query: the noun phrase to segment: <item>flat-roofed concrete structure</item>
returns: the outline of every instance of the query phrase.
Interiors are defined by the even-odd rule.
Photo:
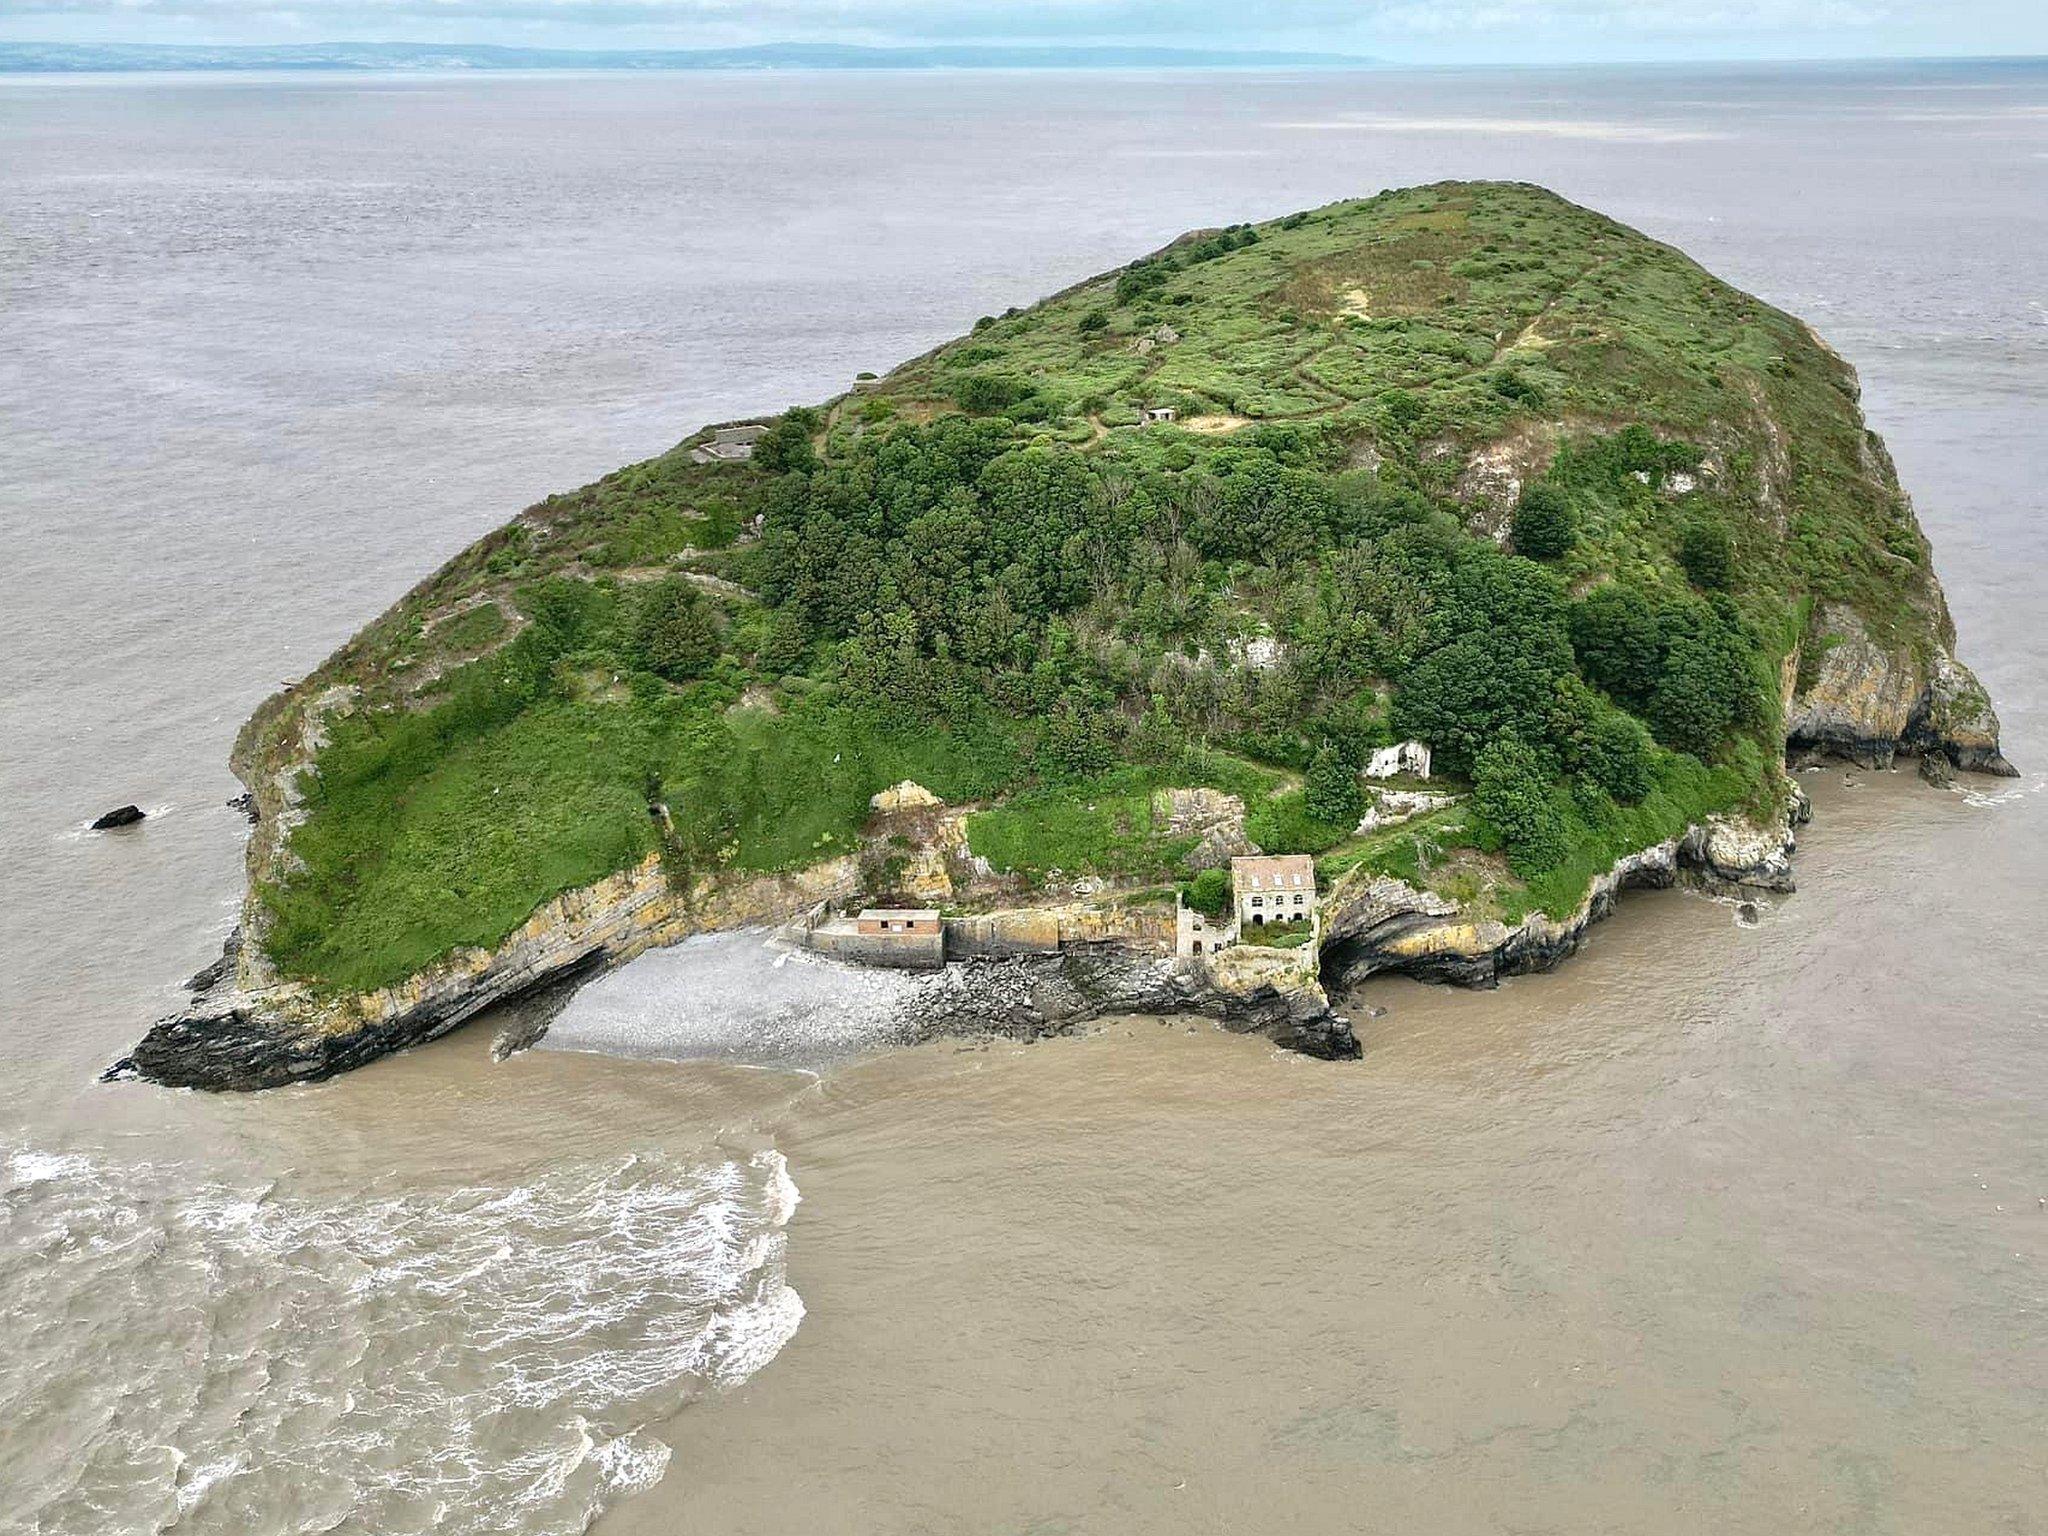
[[[737,462],[751,459],[755,444],[767,433],[767,427],[757,422],[714,428],[710,441],[692,450],[692,459],[699,463],[722,462]]]
[[[852,917],[812,923],[802,941],[820,953],[866,965],[906,969],[939,969],[945,962],[945,923],[936,909],[867,908]]]
[[[869,908],[861,911],[856,918],[856,931],[863,935],[880,935],[894,933],[908,935],[941,932],[941,920],[936,909],[895,909]]]

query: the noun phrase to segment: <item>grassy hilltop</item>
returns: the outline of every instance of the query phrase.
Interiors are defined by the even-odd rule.
[[[689,444],[537,505],[460,555],[249,724],[237,753],[245,778],[293,783],[299,802],[252,855],[254,935],[280,975],[339,990],[391,983],[460,945],[492,946],[549,897],[660,852],[676,874],[791,868],[854,849],[874,790],[905,777],[988,808],[968,824],[972,849],[1028,884],[1053,870],[1167,884],[1191,846],[1154,828],[1152,789],[1206,784],[1244,795],[1257,843],[1392,872],[1502,915],[1573,907],[1595,870],[1713,810],[1768,809],[1781,790],[1783,672],[1822,604],[1849,608],[1885,643],[1937,643],[1945,621],[1917,525],[1858,415],[1850,371],[1797,321],[1721,283],[1679,253],[1532,186],[1441,184],[1187,237],[1153,256],[1011,313],[824,406],[778,417],[750,463],[694,463]],[[1392,831],[1356,839],[1364,755],[1413,735],[1472,793],[1458,805]],[[1172,408],[1175,423],[1139,426],[1147,408]]]

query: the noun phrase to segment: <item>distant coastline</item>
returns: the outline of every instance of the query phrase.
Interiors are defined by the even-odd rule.
[[[587,50],[416,43],[327,43],[277,46],[239,45],[72,44],[0,41],[0,73],[53,73],[233,71],[511,71],[526,70],[751,71],[786,69],[870,70],[1285,67],[1327,69],[1376,67],[1379,61],[1367,57],[1320,53],[1106,46],[1028,47],[989,45],[878,47],[819,44],[779,44],[697,50]]]

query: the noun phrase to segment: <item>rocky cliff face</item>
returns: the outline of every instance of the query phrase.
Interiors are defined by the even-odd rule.
[[[1025,1037],[1067,1031],[1088,1019],[1116,1013],[1199,1013],[1326,1059],[1354,1058],[1360,1045],[1323,990],[1387,970],[1471,986],[1560,963],[1624,890],[1683,880],[1789,890],[1793,826],[1804,810],[1795,788],[1793,816],[1767,830],[1721,819],[1623,859],[1597,881],[1578,912],[1560,922],[1535,913],[1516,925],[1474,916],[1442,896],[1379,877],[1341,884],[1327,899],[1322,963],[1242,948],[1193,967],[1170,960],[1171,916],[1106,900],[993,912],[959,925],[952,966],[921,991],[905,1027],[909,1037],[986,1031]],[[246,1090],[321,1079],[444,1034],[494,1005],[525,1001],[543,1017],[583,981],[644,951],[705,931],[780,921],[863,889],[861,860],[850,855],[787,876],[704,877],[678,892],[656,859],[552,900],[495,950],[460,950],[395,987],[338,996],[276,979],[241,934],[198,979],[192,1005],[155,1025],[109,1075],[211,1089]],[[1988,697],[1945,646],[1878,643],[1852,611],[1831,608],[1818,616],[1803,677],[1787,665],[1787,744],[1883,767],[1899,752],[1939,755],[1966,769],[2009,774]],[[309,711],[289,737],[297,749],[249,776],[262,817],[249,851],[252,868],[282,858],[293,807],[292,777],[318,741],[318,711]],[[935,818],[956,832],[958,818],[933,805],[892,809]]]
[[[1579,911],[1561,923],[1536,914],[1515,925],[1474,917],[1440,895],[1377,876],[1340,884],[1328,899],[1322,952],[1241,946],[1192,964],[1170,958],[1171,924],[1156,911],[1112,901],[988,913],[963,926],[959,952],[969,958],[922,982],[903,1010],[905,1039],[995,1033],[1024,1039],[1067,1032],[1089,1020],[1114,1014],[1196,1013],[1322,1059],[1355,1059],[1361,1048],[1349,1022],[1332,1009],[1324,983],[1347,984],[1387,969],[1471,986],[1554,965],[1575,950],[1586,927],[1609,912],[1621,890],[1694,880],[1789,890],[1793,816],[1772,829],[1722,819],[1619,861],[1594,887]],[[523,1002],[538,1017],[529,1034],[581,983],[641,952],[700,932],[778,921],[860,889],[859,859],[849,856],[787,876],[700,880],[687,892],[674,891],[657,860],[551,901],[495,951],[461,951],[397,987],[359,994],[324,995],[296,985],[248,985],[232,939],[224,959],[194,980],[201,989],[187,1011],[158,1023],[108,1075],[216,1090],[247,1090],[325,1078],[445,1034],[490,1007]]]
[[[1795,684],[1786,712],[1787,747],[1838,755],[1875,769],[1890,766],[1897,752],[1944,755],[1959,769],[2015,777],[2017,771],[2001,754],[1998,719],[1982,684],[1951,654],[1952,636],[1940,630],[1913,643],[1884,644],[1873,638],[1861,617],[1843,604],[1823,608],[1800,656],[1794,658]]]
[[[1793,889],[1790,858],[1795,846],[1795,829],[1807,816],[1806,801],[1794,786],[1785,820],[1769,828],[1723,817],[1625,857],[1596,880],[1578,911],[1560,921],[1535,912],[1513,926],[1494,918],[1475,918],[1446,897],[1379,875],[1341,882],[1327,900],[1323,972],[1331,985],[1346,986],[1388,971],[1465,986],[1491,986],[1504,975],[1549,970],[1577,950],[1587,927],[1610,914],[1621,892],[1631,889],[1668,887],[1688,878],[1711,888]]]
[[[643,952],[701,932],[781,921],[821,901],[844,898],[860,889],[857,859],[838,858],[789,875],[735,880],[703,877],[683,892],[675,889],[657,858],[651,856],[635,868],[549,901],[495,950],[459,950],[396,986],[363,993],[323,993],[299,984],[270,982],[246,959],[250,946],[232,938],[224,961],[194,979],[204,985],[184,1012],[157,1023],[107,1077],[138,1077],[170,1086],[248,1090],[323,1079],[399,1050],[436,1038],[498,1003],[546,999]]]

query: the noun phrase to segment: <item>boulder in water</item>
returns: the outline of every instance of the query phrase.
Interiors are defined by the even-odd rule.
[[[91,824],[91,831],[107,830],[128,826],[144,820],[146,813],[139,807],[133,804],[126,804],[103,814]]]

